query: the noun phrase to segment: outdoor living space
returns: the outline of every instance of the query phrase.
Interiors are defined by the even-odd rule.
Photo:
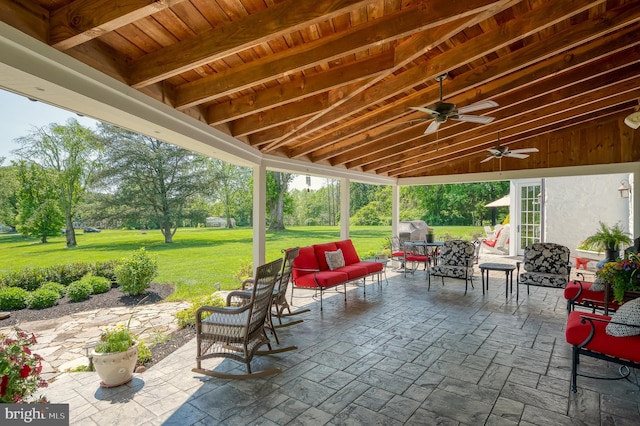
[[[294,299],[294,308],[308,307],[311,311],[297,316],[305,322],[276,330],[283,346],[298,345],[296,352],[253,358],[253,371],[276,366],[283,372],[266,378],[243,380],[223,380],[194,373],[196,350],[195,339],[144,373],[136,374],[130,384],[110,389],[101,388],[96,373],[67,373],[58,377],[46,391],[53,403],[69,403],[71,424],[203,425],[208,424],[359,424],[546,425],[550,424],[623,425],[638,424],[640,400],[638,371],[632,370],[628,380],[597,380],[579,376],[577,393],[570,392],[571,347],[565,342],[566,306],[562,289],[531,287],[529,296],[524,286],[517,301],[515,293],[505,296],[504,272],[491,272],[489,290],[483,296],[477,264],[472,289],[464,296],[463,281],[446,278],[444,287],[438,277],[427,292],[425,271],[406,276],[387,267],[388,282],[369,282],[365,296],[361,287],[349,285],[346,304],[341,294],[325,293],[323,312],[309,290]],[[580,373],[616,377],[619,366],[586,357],[580,364]],[[245,366],[235,361],[204,361],[203,368],[245,373]],[[516,258],[482,255],[480,262],[516,263]]]

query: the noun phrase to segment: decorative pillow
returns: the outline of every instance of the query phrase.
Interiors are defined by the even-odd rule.
[[[605,288],[605,283],[603,282],[598,278],[596,278],[592,284],[590,288],[591,291],[598,292],[604,292]]]
[[[325,254],[326,260],[330,270],[334,270],[345,266],[345,262],[341,248],[336,251],[332,252],[327,251]]]
[[[606,329],[607,334],[618,337],[624,337],[640,335],[640,297],[627,302],[622,305],[611,318],[611,323],[607,324]],[[635,325],[639,327],[628,326],[630,325],[614,324],[615,323],[621,323]]]

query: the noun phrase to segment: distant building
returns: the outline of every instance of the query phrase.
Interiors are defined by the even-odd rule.
[[[207,217],[206,220],[206,224],[205,222],[206,227],[218,227],[223,228],[227,227],[227,221],[225,218],[217,217]],[[234,218],[230,218],[230,220],[231,228],[235,228],[236,224],[235,220]]]

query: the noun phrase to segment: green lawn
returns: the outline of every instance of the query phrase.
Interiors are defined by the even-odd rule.
[[[220,282],[223,290],[237,288],[241,283],[235,276],[243,264],[252,262],[252,229],[240,228],[230,230],[207,228],[181,228],[176,232],[173,244],[165,244],[160,231],[133,231],[105,230],[100,233],[77,233],[78,247],[66,249],[64,236],[52,237],[47,244],[41,244],[38,240],[17,235],[0,234],[0,273],[30,267],[44,267],[57,264],[111,260],[127,256],[133,251],[141,247],[158,256],[159,276],[153,281],[174,284],[177,292],[172,295],[172,300],[181,300],[187,297],[213,292],[213,283]],[[266,260],[272,260],[280,256],[283,248],[339,240],[339,227],[293,227],[284,232],[267,233]],[[355,247],[361,256],[381,250],[384,246],[386,237],[391,236],[391,226],[379,227],[352,227],[350,231]],[[481,232],[482,227],[436,227],[436,238],[447,233],[454,236],[470,239],[473,233]]]

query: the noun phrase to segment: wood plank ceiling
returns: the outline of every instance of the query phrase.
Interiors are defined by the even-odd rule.
[[[623,125],[624,117],[638,108],[640,95],[640,1],[616,0],[464,0],[127,0],[0,0],[0,17],[4,22],[142,92],[227,133],[265,153],[398,178],[555,167],[640,161],[640,132]],[[423,135],[430,122],[425,113],[409,109],[415,106],[432,107],[439,99],[439,85],[435,78],[444,73],[443,100],[461,106],[492,99],[499,106],[472,113],[496,117],[489,125],[447,120],[435,134]],[[525,159],[481,161],[498,142],[512,149],[534,147],[540,150]]]

